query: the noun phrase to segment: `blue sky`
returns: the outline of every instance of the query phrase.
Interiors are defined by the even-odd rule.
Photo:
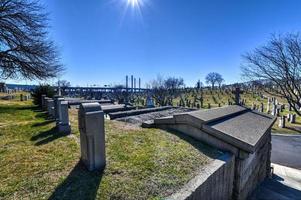
[[[84,86],[93,84],[102,85],[112,83],[123,83],[126,75],[133,75],[137,78],[141,77],[143,85],[158,75],[167,76],[183,77],[187,85],[194,85],[198,79],[204,82],[204,78],[208,72],[217,72],[222,74],[227,83],[241,81],[240,73],[241,55],[246,52],[262,44],[269,39],[271,33],[297,32],[301,30],[301,1],[297,0],[174,0],[140,0],[140,13],[137,6],[125,9],[128,0],[41,0],[50,14],[50,36],[56,43],[61,51],[62,61],[68,71],[60,78],[69,80],[71,84]]]

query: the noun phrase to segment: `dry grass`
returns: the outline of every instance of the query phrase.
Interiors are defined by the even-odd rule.
[[[0,127],[0,199],[139,199],[158,199],[170,195],[192,178],[201,166],[206,164],[219,155],[217,151],[201,143],[177,133],[170,133],[162,130],[152,129],[144,129],[133,126],[129,126],[121,122],[106,121],[106,144],[107,166],[103,172],[89,172],[79,163],[80,149],[78,142],[79,133],[77,127],[77,110],[70,110],[70,117],[73,135],[67,137],[56,132],[54,121],[47,120],[45,113],[41,112],[29,102],[4,103],[0,100],[0,122],[4,125]]]

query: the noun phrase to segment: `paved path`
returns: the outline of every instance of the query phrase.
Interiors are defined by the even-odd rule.
[[[299,169],[301,169],[301,135],[293,135],[277,134],[273,134],[272,137],[272,152],[271,159],[272,163],[274,163],[294,168]]]
[[[250,200],[296,200],[301,199],[301,170],[299,170],[279,165],[275,164],[272,164],[272,165],[274,169],[274,174],[272,178],[268,178],[257,188],[253,194],[249,199]]]

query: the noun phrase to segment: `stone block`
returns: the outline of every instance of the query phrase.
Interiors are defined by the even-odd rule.
[[[97,170],[101,170],[105,167],[106,163],[105,150],[105,140],[104,117],[104,113],[101,109],[100,105],[97,103],[84,103],[80,105],[78,117],[80,118],[78,120],[79,124],[80,136],[81,156],[81,160],[86,166],[88,170],[92,171]]]
[[[63,134],[69,134],[71,133],[71,129],[69,119],[68,106],[68,102],[66,101],[60,101],[60,107],[59,105],[60,111],[59,117],[58,128],[59,132]]]

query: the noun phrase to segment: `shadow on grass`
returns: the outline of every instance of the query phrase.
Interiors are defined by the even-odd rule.
[[[55,140],[66,136],[70,134],[65,134],[59,133],[56,127],[54,127],[50,129],[49,130],[40,132],[39,134],[32,137],[31,138],[30,140],[33,141],[38,141],[34,144],[37,145],[37,146],[46,144]]]
[[[216,151],[212,150],[215,148],[213,148],[207,144],[199,141],[195,139],[190,136],[184,134],[184,133],[175,130],[162,128],[162,130],[164,130],[176,136],[192,145],[195,148],[200,152],[211,158],[215,159],[221,156],[222,154],[221,152],[217,150]]]
[[[84,165],[80,162],[78,162],[74,168],[72,170],[67,177],[61,184],[57,186],[55,190],[49,198],[49,200],[68,199],[76,200],[77,199],[94,200],[96,197],[99,186],[103,175],[103,171],[97,172],[91,172],[86,169]]]
[[[32,127],[38,127],[47,125],[55,121],[56,120],[51,119],[46,121],[45,121],[33,124]]]

